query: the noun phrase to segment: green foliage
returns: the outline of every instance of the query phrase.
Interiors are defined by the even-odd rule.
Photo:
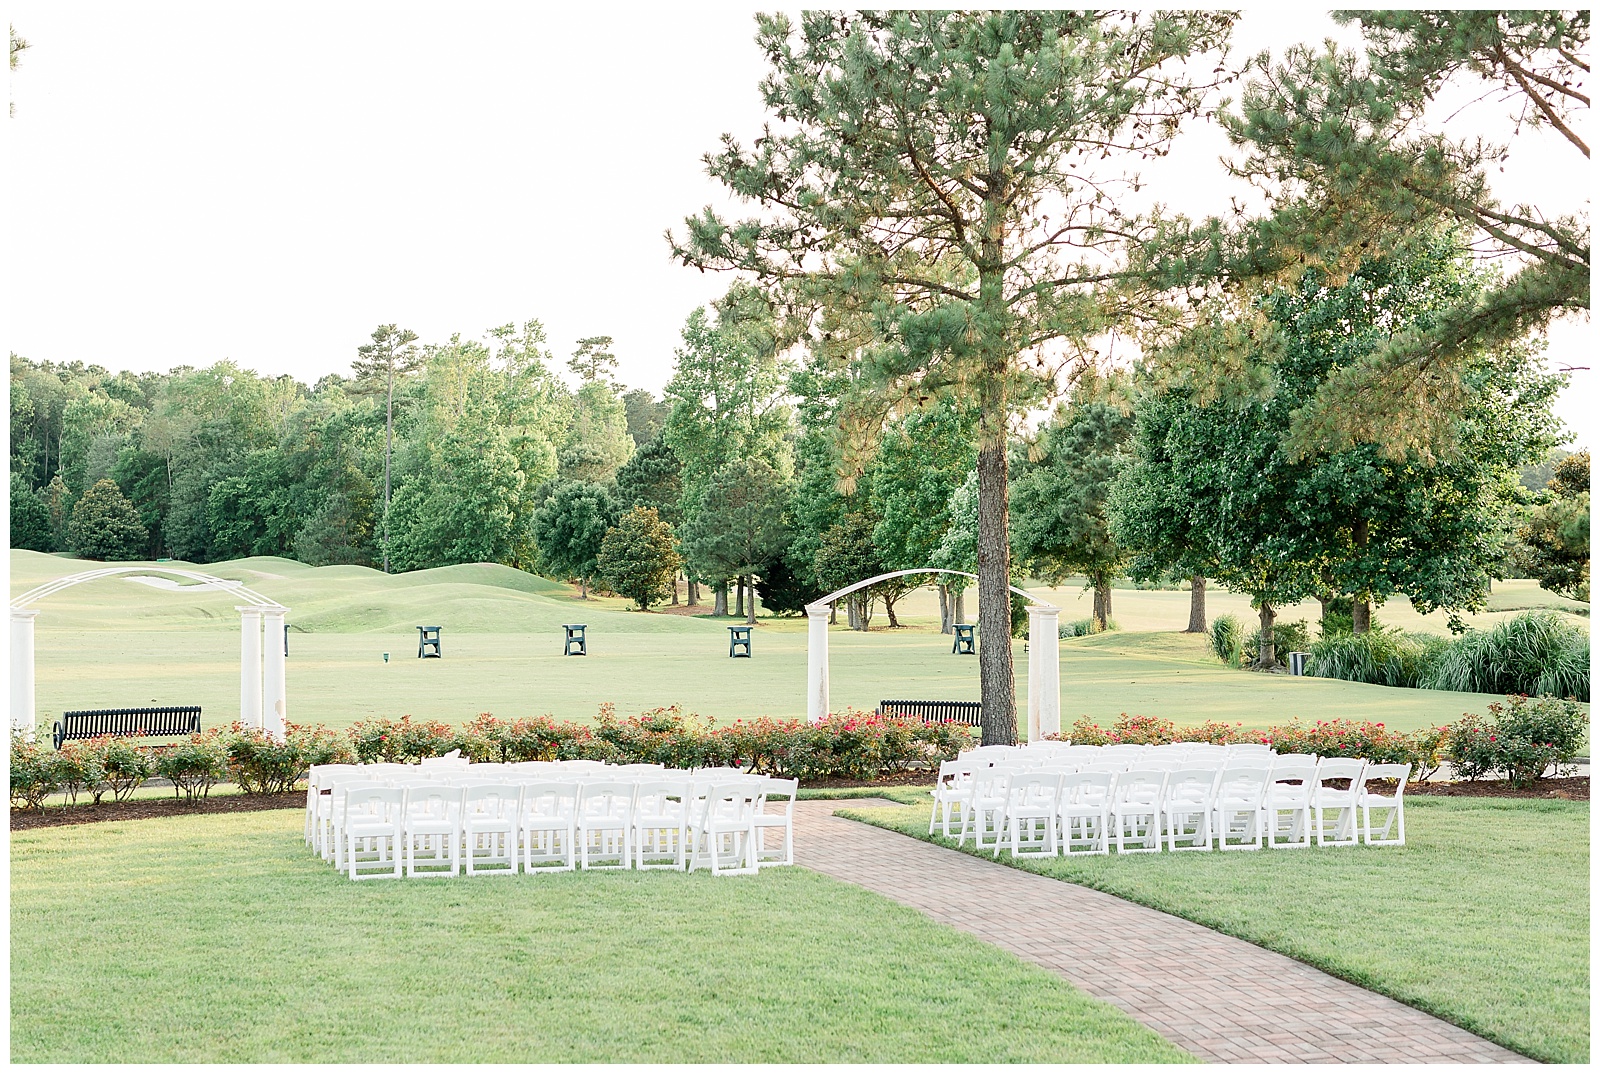
[[[347,495],[334,491],[306,521],[293,540],[293,557],[311,566],[322,566],[340,564],[371,564],[371,559],[367,545],[371,538],[369,524],[363,521]]]
[[[637,452],[655,440],[664,427],[671,410],[671,404],[665,400],[657,400],[649,390],[640,388],[627,391],[622,396],[626,417],[627,430],[634,443]]]
[[[671,446],[664,438],[657,437],[644,443],[617,473],[617,499],[622,507],[653,507],[662,520],[675,526],[681,522],[682,466]]]
[[[633,456],[634,442],[628,430],[626,408],[612,385],[604,379],[591,379],[582,384],[575,395],[572,421],[567,430],[566,438],[558,457],[560,479],[598,483],[607,483],[615,480],[618,470]]]
[[[20,732],[13,730],[10,741],[9,791],[12,803],[35,809],[41,808],[45,800],[60,788],[56,753],[43,743],[26,741]]]
[[[1308,620],[1298,620],[1287,622],[1281,621],[1274,623],[1274,639],[1275,649],[1278,654],[1300,651],[1307,651],[1310,644],[1310,633]],[[1241,652],[1260,651],[1260,632],[1258,628],[1246,638],[1242,646]],[[1287,659],[1278,661],[1284,663]]]
[[[1059,637],[1064,639],[1069,638],[1084,637],[1106,632],[1113,632],[1119,630],[1119,626],[1115,620],[1110,620],[1103,623],[1091,617],[1061,624],[1058,630]]]
[[[1209,640],[1212,651],[1220,660],[1227,664],[1236,666],[1241,659],[1243,642],[1242,626],[1236,616],[1230,615],[1224,615],[1213,618],[1209,631]]]
[[[1503,702],[1490,703],[1487,718],[1469,714],[1449,728],[1445,748],[1458,774],[1472,781],[1501,772],[1514,787],[1528,787],[1552,772],[1558,775],[1569,775],[1571,764],[1585,746],[1590,718],[1582,705],[1568,699],[1511,695]]]
[[[598,557],[605,534],[616,523],[619,513],[616,503],[605,485],[566,480],[556,485],[540,508],[534,514],[533,522],[542,568],[556,576],[582,579],[586,585],[598,571]]]
[[[129,738],[112,736],[93,740],[90,748],[98,751],[98,762],[104,783],[103,790],[109,790],[114,801],[125,801],[154,774],[154,766],[150,749]],[[96,802],[101,799],[102,787],[90,787]]]
[[[648,610],[650,604],[670,597],[682,560],[675,549],[672,527],[660,518],[655,508],[637,506],[623,513],[617,524],[605,533],[597,559],[598,572],[612,591],[635,601],[640,610]]]
[[[812,567],[817,583],[826,594],[885,572],[873,538],[875,522],[866,512],[852,512],[825,530],[821,536]],[[845,598],[852,628],[865,630],[870,628],[871,605],[876,596],[874,587],[868,587]]]
[[[764,610],[774,614],[796,614],[804,611],[806,605],[826,594],[816,583],[813,571],[808,567],[797,572],[786,549],[784,553],[768,563],[757,579],[756,586]]]
[[[886,570],[925,568],[945,538],[950,524],[951,498],[977,464],[971,418],[954,404],[943,402],[928,409],[914,412],[884,431],[873,465],[868,501],[875,516],[874,541]]]
[[[229,770],[229,748],[221,732],[215,730],[190,736],[186,742],[166,747],[157,752],[154,759],[155,774],[172,782],[175,797],[180,794],[190,801],[208,796],[211,787],[228,776]]]
[[[1451,643],[1446,639],[1426,634],[1409,634],[1398,630],[1374,629],[1361,634],[1345,633],[1327,635],[1310,645],[1306,674],[1395,687],[1419,687],[1430,666]]]
[[[10,547],[46,552],[55,551],[55,545],[49,512],[21,475],[14,473],[11,479],[10,504]]]
[[[738,575],[761,574],[769,562],[781,555],[790,538],[784,518],[788,489],[779,472],[763,458],[734,459],[717,470],[703,488],[701,497],[684,529],[683,542],[686,557],[698,576],[717,582]]]
[[[84,558],[104,560],[132,560],[142,557],[149,536],[132,503],[123,495],[114,482],[107,478],[96,482],[77,503],[73,510],[67,533],[68,542],[73,551]]]
[[[1520,544],[1514,560],[1545,589],[1582,601],[1588,601],[1590,576],[1590,454],[1585,451],[1566,456],[1556,466],[1543,501],[1532,507],[1518,535]]]
[[[1552,611],[1529,611],[1503,621],[1486,631],[1469,631],[1441,650],[1418,680],[1424,688],[1484,693],[1548,695],[1590,700],[1590,650],[1588,633]]]
[[[104,742],[100,740],[72,740],[63,743],[55,755],[56,773],[61,789],[70,804],[76,804],[79,793],[89,793],[94,802],[99,802],[108,788],[106,783]]]

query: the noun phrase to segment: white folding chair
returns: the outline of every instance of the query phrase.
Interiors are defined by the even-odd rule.
[[[755,856],[758,867],[765,865],[794,865],[794,835],[793,818],[800,780],[769,777],[764,782],[764,793],[753,816]],[[768,851],[765,846],[765,833],[769,830],[776,830],[782,834],[777,850]],[[768,811],[768,805],[782,804],[778,812]]]
[[[312,765],[308,770],[306,812],[304,831],[306,845],[314,847],[322,856],[322,845],[324,821],[331,813],[331,784],[338,775],[355,771],[358,766],[350,764]]]
[[[1359,837],[1357,814],[1365,761],[1357,758],[1322,758],[1318,763],[1312,787],[1313,833],[1318,844],[1324,846],[1347,846],[1356,844]],[[1349,781],[1343,789],[1331,785],[1336,781]]]
[[[1062,774],[1031,770],[1013,775],[1008,783],[1005,811],[1006,844],[1014,857],[1055,856],[1057,852],[1057,810]],[[1002,842],[997,840],[993,856],[998,857]]]
[[[1186,762],[1185,766],[1169,772],[1163,792],[1162,815],[1167,846],[1170,851],[1190,850],[1211,851],[1213,838],[1212,824],[1218,769]]]
[[[346,789],[343,820],[344,857],[351,880],[402,877],[402,847],[405,816],[405,793],[403,789],[368,785]]]
[[[341,776],[332,780],[330,792],[330,804],[326,829],[323,838],[323,860],[333,859],[336,871],[343,872],[346,868],[346,821],[349,810],[349,793],[378,788],[386,788],[388,784],[378,780]]]
[[[969,832],[973,834],[978,849],[989,849],[999,843],[1004,834],[1004,815],[1008,797],[1008,788],[1013,769],[1006,765],[974,770],[972,796],[965,814],[957,845],[963,847]]]
[[[403,841],[406,874],[412,877],[457,876],[460,870],[462,789],[444,782],[427,785],[415,785],[405,788],[405,803]],[[425,855],[420,861],[417,854],[419,847]]]
[[[686,841],[688,830],[688,805],[693,793],[687,780],[662,780],[644,781],[638,785],[632,813],[632,840],[636,868],[640,870],[655,869],[683,870],[686,866]]]
[[[576,868],[576,840],[575,823],[579,784],[569,781],[535,780],[523,784],[518,830],[522,848],[523,868],[526,873],[568,871]]]
[[[464,842],[465,875],[472,876],[481,873],[497,873],[516,874],[518,867],[518,828],[523,787],[518,783],[483,782],[464,786],[461,808],[461,825]]]
[[[1116,777],[1111,813],[1116,846],[1119,853],[1156,852],[1160,851],[1161,831],[1162,797],[1167,777],[1167,771],[1139,765]],[[1133,848],[1127,844],[1130,838],[1135,842]]]
[[[712,875],[753,874],[759,869],[755,856],[754,817],[756,801],[760,795],[759,785],[750,779],[708,785],[703,800],[697,802],[691,822],[688,871],[692,872],[701,864],[709,864]]]
[[[580,784],[576,814],[576,832],[582,869],[605,868],[628,869],[631,864],[631,840],[632,810],[637,784],[621,781],[595,781]],[[595,865],[594,858],[615,859],[611,865]]]
[[[1311,811],[1312,791],[1316,775],[1316,765],[1302,761],[1281,758],[1273,763],[1264,801],[1264,833],[1268,847],[1286,849],[1310,847],[1311,843]]]
[[[1411,771],[1410,763],[1396,764],[1368,764],[1363,773],[1358,801],[1362,814],[1362,830],[1364,840],[1368,846],[1405,846],[1405,830],[1403,796]],[[1373,780],[1395,780],[1396,785],[1392,794],[1371,790],[1367,784]],[[1381,834],[1374,836],[1372,810],[1387,811]],[[1389,833],[1398,825],[1397,835],[1392,839]]]
[[[928,834],[933,835],[936,825],[941,825],[943,837],[950,838],[951,812],[955,812],[959,822],[965,824],[965,814],[970,805],[973,788],[974,765],[962,759],[941,762],[937,779],[930,792],[933,799]]]
[[[1231,760],[1221,773],[1217,787],[1213,817],[1214,834],[1220,850],[1258,850],[1264,845],[1265,837],[1264,813],[1271,770],[1269,766],[1247,757]]]
[[[1117,774],[1112,772],[1080,770],[1063,776],[1058,804],[1059,847],[1064,856],[1109,854],[1109,822],[1113,785]]]

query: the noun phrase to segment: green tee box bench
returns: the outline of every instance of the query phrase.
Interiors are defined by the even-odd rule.
[[[200,720],[202,711],[199,706],[187,707],[110,709],[104,710],[83,710],[64,712],[61,719],[54,723],[52,735],[55,748],[59,749],[66,741],[88,739],[109,735],[132,735],[171,736],[195,734],[201,730]]]
[[[982,702],[964,701],[882,700],[878,709],[879,715],[902,715],[920,718],[925,722],[955,722],[970,726],[981,726]]]

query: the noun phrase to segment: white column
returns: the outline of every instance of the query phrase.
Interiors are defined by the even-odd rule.
[[[828,661],[828,621],[830,610],[829,605],[815,604],[806,606],[808,621],[808,696],[807,717],[809,723],[816,724],[825,719],[830,712]]]
[[[261,608],[256,606],[235,606],[241,615],[241,626],[240,725],[246,728],[262,727],[262,702],[263,698]]]
[[[39,610],[12,608],[10,612],[10,699],[11,729],[22,732],[28,741],[32,741],[35,731],[36,710],[34,648],[34,620]]]
[[[1061,728],[1058,607],[1030,607],[1029,677],[1030,681],[1030,739],[1059,733]]]
[[[263,728],[276,740],[282,741],[285,735],[287,718],[286,673],[284,650],[285,617],[287,608],[263,609]]]

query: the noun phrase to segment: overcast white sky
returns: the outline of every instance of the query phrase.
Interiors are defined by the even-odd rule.
[[[661,233],[719,195],[698,159],[726,130],[748,140],[763,122],[756,84],[764,72],[748,10],[543,10],[523,4],[13,2],[9,18],[32,46],[11,83],[16,115],[7,125],[9,349],[29,357],[152,371],[228,358],[263,373],[289,373],[308,382],[347,366],[374,326],[394,321],[433,341],[532,317],[544,322],[559,363],[582,335],[614,335],[623,383],[660,391],[686,314],[720,293],[728,280],[673,265]],[[1220,210],[1238,189],[1215,161],[1226,145],[1218,132],[1199,129],[1147,176],[1155,198],[1197,217]],[[1591,176],[1558,146],[1528,153],[1520,143],[1501,196],[1576,207],[1586,200]],[[1282,9],[1249,11],[1234,35],[1239,52],[1352,35],[1320,13]],[[1572,365],[1591,365],[1592,334],[1586,321],[1553,331],[1551,358]],[[1559,408],[1571,426],[1587,425],[1589,373],[1579,373]],[[1470,133],[1504,109],[1482,104],[1456,120]]]

